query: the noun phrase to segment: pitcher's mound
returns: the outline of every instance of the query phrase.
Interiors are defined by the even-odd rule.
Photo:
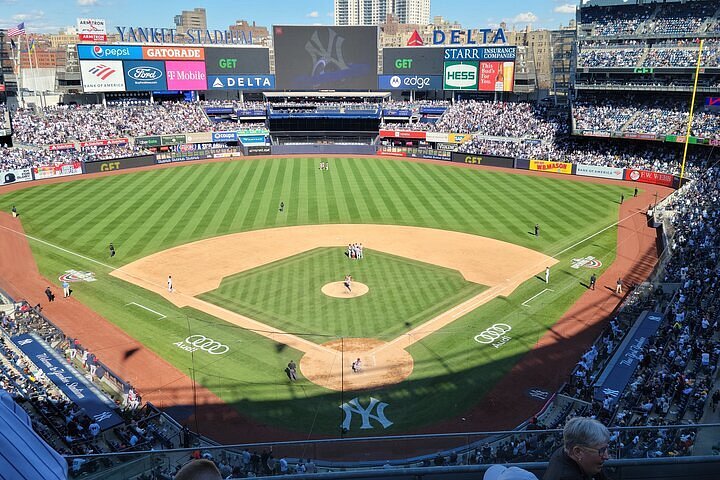
[[[336,298],[352,298],[359,297],[369,292],[369,287],[362,283],[354,281],[351,284],[352,291],[350,292],[346,289],[343,281],[325,284],[321,289],[322,293],[328,296]]]

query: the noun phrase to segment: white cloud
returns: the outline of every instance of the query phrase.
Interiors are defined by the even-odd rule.
[[[44,17],[44,11],[30,11],[32,12],[16,14],[11,17],[13,21],[18,22],[24,22],[38,20]]]
[[[576,11],[576,5],[572,4],[564,4],[562,5],[556,6],[553,11],[556,13],[570,14],[574,14]]]
[[[531,12],[525,12],[517,15],[513,18],[512,23],[533,23],[537,21],[538,17],[534,14]]]
[[[77,0],[77,4],[80,6],[93,6],[97,4],[98,2],[98,0]]]
[[[306,17],[311,18],[318,18],[319,16],[319,12],[317,11],[312,11],[306,15]]]

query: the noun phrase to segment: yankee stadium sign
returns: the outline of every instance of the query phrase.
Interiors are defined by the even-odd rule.
[[[182,43],[193,44],[220,44],[253,45],[252,31],[216,30],[188,29],[184,35],[185,41]],[[177,30],[173,28],[149,27],[129,27],[119,26],[115,28],[120,36],[121,42],[142,43],[179,43]]]

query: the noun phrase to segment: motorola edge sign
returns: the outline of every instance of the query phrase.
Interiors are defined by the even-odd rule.
[[[439,75],[380,75],[378,78],[378,87],[382,90],[442,90],[442,77]]]

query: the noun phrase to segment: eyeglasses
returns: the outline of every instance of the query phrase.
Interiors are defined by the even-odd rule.
[[[607,445],[603,447],[598,449],[596,448],[585,446],[579,446],[583,449],[596,452],[600,457],[609,457],[610,453],[609,452],[609,448]]]

